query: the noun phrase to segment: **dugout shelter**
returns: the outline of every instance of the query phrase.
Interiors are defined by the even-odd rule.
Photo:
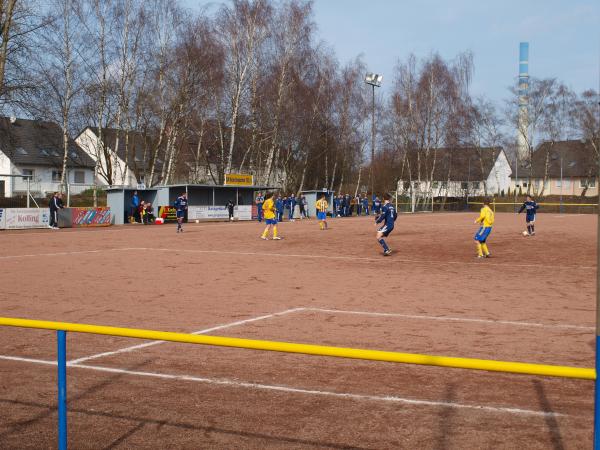
[[[272,187],[262,186],[251,186],[187,184],[175,184],[143,189],[116,187],[107,189],[107,204],[113,212],[113,224],[118,225],[127,223],[130,205],[133,194],[136,190],[141,200],[152,203],[156,211],[161,207],[173,205],[177,197],[185,191],[188,196],[189,207],[205,207],[224,208],[229,200],[233,201],[237,208],[252,209],[252,218],[256,215],[254,211],[254,199],[257,192],[263,192],[274,189]],[[218,213],[209,218],[221,218]]]

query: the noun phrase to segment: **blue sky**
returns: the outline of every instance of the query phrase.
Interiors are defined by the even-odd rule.
[[[519,41],[530,42],[530,75],[540,78],[556,77],[578,92],[591,88],[598,89],[600,69],[600,0],[523,0],[519,1],[463,0],[410,0],[314,0],[314,19],[318,27],[318,37],[334,49],[342,64],[361,54],[370,70],[384,75],[384,93],[390,88],[396,63],[412,53],[421,58],[437,51],[448,60],[465,50],[473,51],[475,67],[472,90],[475,95],[485,95],[498,103],[508,96],[507,87],[514,82],[518,73],[518,59]],[[222,2],[210,2],[202,0],[185,0],[183,5],[196,9],[209,5],[209,12]]]

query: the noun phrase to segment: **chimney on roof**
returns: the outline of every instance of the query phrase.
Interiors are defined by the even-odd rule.
[[[18,119],[14,116],[11,116],[10,118],[10,122],[11,124],[15,124],[15,123],[17,120]]]

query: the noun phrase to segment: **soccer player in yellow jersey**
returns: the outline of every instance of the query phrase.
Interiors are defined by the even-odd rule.
[[[272,192],[265,195],[265,199],[263,205],[262,204],[263,214],[265,219],[266,227],[262,235],[261,234],[261,239],[268,240],[269,229],[272,229],[273,236],[273,240],[278,240],[282,239],[277,235],[277,222]]]
[[[488,258],[491,256],[487,246],[486,241],[490,234],[494,223],[494,214],[492,210],[489,206],[490,201],[486,198],[484,205],[480,211],[480,216],[475,220],[475,224],[479,223],[480,227],[474,237],[477,247],[477,258]]]
[[[327,222],[327,215],[328,203],[326,199],[326,194],[322,194],[320,198],[316,203],[317,217],[319,221],[320,230],[324,230],[328,229]]]

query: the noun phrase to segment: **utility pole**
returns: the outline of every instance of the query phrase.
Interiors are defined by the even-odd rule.
[[[376,132],[375,121],[375,87],[380,87],[382,80],[382,75],[373,73],[367,73],[365,77],[365,83],[371,85],[372,89],[372,116],[371,157],[369,175],[369,185],[372,197],[374,196],[374,185],[373,166],[375,155],[375,136]]]

